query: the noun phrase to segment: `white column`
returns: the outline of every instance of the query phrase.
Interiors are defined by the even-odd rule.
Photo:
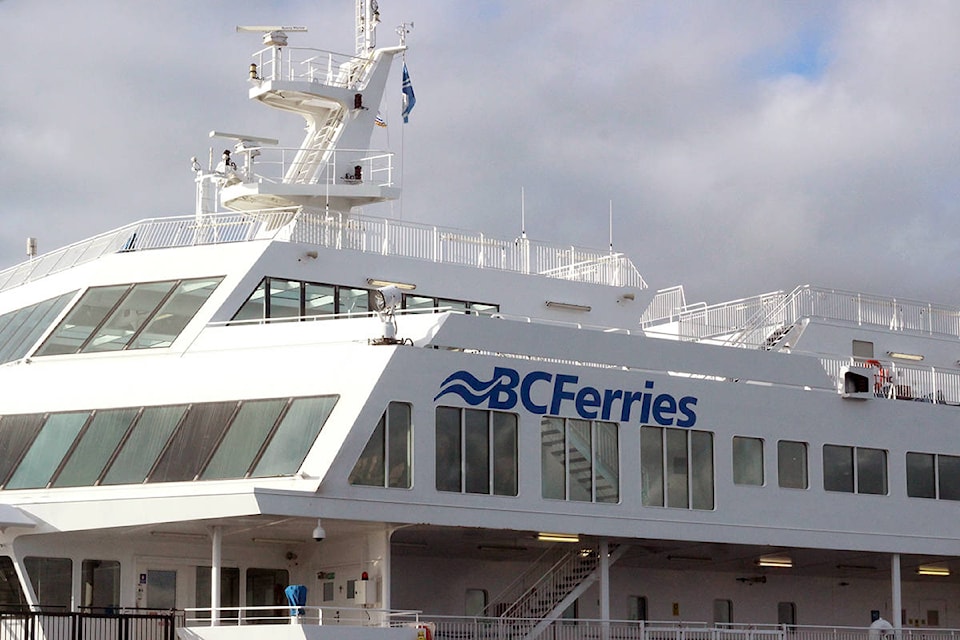
[[[893,617],[892,623],[899,638],[899,633],[902,627],[902,617],[901,613],[902,609],[901,586],[901,567],[899,554],[892,554],[891,559],[891,570],[892,610],[891,614]]]
[[[600,561],[599,565],[600,573],[600,600],[601,636],[602,640],[608,640],[610,628],[610,596],[609,573],[609,546],[606,538],[600,540],[599,549]]]
[[[210,528],[212,543],[211,580],[211,626],[218,626],[220,619],[221,593],[222,535],[222,526],[216,525]]]

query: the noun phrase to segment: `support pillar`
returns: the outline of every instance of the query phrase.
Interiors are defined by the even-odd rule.
[[[221,592],[222,543],[222,527],[218,525],[214,525],[210,529],[212,544],[211,579],[211,626],[218,626],[220,622]]]
[[[892,610],[891,614],[893,618],[892,622],[897,636],[899,638],[902,627],[902,605],[901,582],[901,567],[899,554],[892,554],[891,559],[891,594]]]
[[[608,540],[604,538],[600,540],[599,547],[600,591],[601,640],[609,640],[610,632],[610,595],[609,572],[610,565],[609,548]]]

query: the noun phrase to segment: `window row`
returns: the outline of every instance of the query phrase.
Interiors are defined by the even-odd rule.
[[[0,459],[0,481],[5,489],[85,486],[277,476],[296,473],[337,401],[338,396],[234,401],[42,414],[10,415],[0,417],[0,449],[6,453]]]
[[[245,587],[245,606],[260,607],[287,604],[282,590],[289,584],[289,575],[286,569],[246,568],[242,583],[240,569],[236,567],[221,567],[221,607],[240,607],[241,586]],[[69,611],[72,606],[73,559],[67,558],[27,556],[23,559],[27,575],[42,610]],[[101,559],[84,559],[81,563],[81,581],[78,605],[79,610],[99,612],[118,610],[120,604],[121,580],[121,563],[115,560]],[[146,601],[137,603],[145,608],[157,610],[172,610],[177,608],[177,569],[145,569],[141,578]],[[26,602],[11,558],[0,555],[0,606],[25,606]],[[210,608],[211,567],[197,566],[191,569],[194,574],[195,607]],[[276,615],[275,610],[261,609],[246,613],[251,617]],[[197,617],[204,617],[206,612],[197,612]]]
[[[313,316],[366,314],[376,310],[371,299],[372,290],[339,285],[308,282],[278,278],[265,277],[235,315],[233,320],[256,320],[282,318],[300,318]],[[403,293],[401,303],[402,309],[429,309],[449,307],[454,310],[471,310],[477,313],[496,313],[500,307],[494,304],[439,298],[408,293]]]
[[[30,349],[75,296],[76,290],[14,311],[0,315],[0,363],[10,362],[25,357]]]
[[[35,353],[38,356],[168,347],[175,340],[222,280],[222,276],[221,277],[90,287]]]
[[[822,448],[823,478],[823,489],[828,491],[880,495],[888,494],[887,452],[880,449],[842,445],[826,444]],[[763,438],[735,436],[733,440],[733,478],[735,484],[760,486],[764,484]],[[777,444],[778,486],[786,488],[808,489],[809,485],[808,477],[807,442],[780,440]],[[908,474],[910,462],[910,454],[908,454]]]

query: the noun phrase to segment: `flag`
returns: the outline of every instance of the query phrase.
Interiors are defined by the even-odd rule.
[[[386,128],[388,126],[386,121],[384,119],[379,111],[378,111],[377,115],[375,119],[375,124],[380,127]]]
[[[409,115],[415,105],[416,100],[409,74],[405,63],[404,63],[402,75],[402,83],[403,105],[402,112],[403,122],[407,124]]]

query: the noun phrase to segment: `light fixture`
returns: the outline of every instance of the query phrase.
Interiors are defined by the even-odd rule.
[[[554,308],[582,312],[587,312],[591,311],[592,307],[588,305],[584,305],[573,303],[569,303],[549,300],[544,303],[549,308]]]
[[[916,354],[904,353],[888,351],[887,354],[889,357],[897,359],[913,361],[922,361],[924,358],[924,356],[920,354]]]
[[[573,534],[551,533],[541,532],[536,536],[539,541],[549,542],[572,543],[576,543],[580,542],[579,534]]]
[[[712,558],[705,556],[679,555],[667,555],[667,561],[679,561],[702,562],[710,562]]]
[[[771,555],[769,556],[761,556],[757,561],[757,565],[763,567],[770,567],[791,568],[793,565],[792,559],[788,556],[777,556]]]
[[[151,531],[150,535],[155,537],[176,539],[185,540],[191,540],[204,541],[209,539],[209,535],[198,533],[179,532],[169,531]]]
[[[250,540],[255,543],[272,544],[295,545],[299,545],[304,543],[304,540],[294,539],[273,538],[265,537],[255,537]]]
[[[416,284],[391,281],[377,279],[371,278],[367,278],[366,281],[368,285],[378,288],[392,286],[402,290],[409,291],[416,289]]]
[[[950,570],[948,567],[941,565],[920,565],[916,571],[918,575],[943,576],[950,576]]]

